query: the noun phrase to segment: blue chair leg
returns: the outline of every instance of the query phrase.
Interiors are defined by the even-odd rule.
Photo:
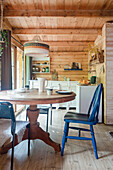
[[[26,122],[27,120],[27,111],[26,113]],[[27,108],[28,105],[24,106],[26,107],[26,111],[28,107]]]
[[[67,122],[67,130],[66,128],[67,132],[66,130],[66,136],[68,136],[69,126],[69,122]],[[65,142],[67,142],[67,138],[65,138]]]
[[[13,134],[12,149],[11,162],[11,170],[13,170],[13,166],[14,154],[14,148],[15,138],[15,134]]]
[[[50,125],[52,125],[52,104],[50,104],[51,110],[51,114],[50,121]]]
[[[26,122],[27,120],[27,112],[26,114]]]
[[[30,123],[28,126],[28,157],[30,154]]]
[[[49,112],[48,114],[49,110],[48,108],[47,113],[47,121],[46,128],[46,132],[48,132],[48,116]]]
[[[93,127],[94,126],[90,125],[91,134],[92,138],[92,142],[93,146],[96,159],[98,159],[97,149],[96,144],[96,140],[95,139]]]
[[[81,133],[80,128],[78,131],[78,137],[80,137]]]
[[[62,142],[61,152],[61,156],[63,156],[64,148],[65,147],[66,135],[68,131],[68,124],[69,123],[65,122],[64,132]]]

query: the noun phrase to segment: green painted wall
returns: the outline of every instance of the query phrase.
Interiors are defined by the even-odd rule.
[[[25,81],[25,85],[29,85],[30,75],[30,67],[31,69],[30,62],[30,57],[28,56],[26,56],[26,74]]]

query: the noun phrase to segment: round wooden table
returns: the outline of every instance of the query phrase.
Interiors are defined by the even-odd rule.
[[[23,90],[23,92],[16,90],[9,90],[7,91],[1,91],[0,94],[0,101],[5,101],[9,102],[13,104],[30,105],[28,109],[27,110],[27,115],[29,119],[30,125],[31,136],[30,137],[31,140],[38,139],[42,140],[43,141],[47,144],[53,147],[55,151],[60,151],[61,149],[60,144],[58,144],[55,142],[51,140],[50,135],[49,133],[44,131],[39,125],[39,123],[37,123],[37,121],[39,114],[39,109],[37,109],[37,104],[46,104],[61,103],[70,101],[75,99],[76,94],[72,92],[71,94],[58,94],[54,91],[52,95],[47,95],[47,92],[41,93],[38,92],[38,90],[27,90],[25,93]],[[27,127],[22,138],[22,141],[28,139],[28,129]],[[9,144],[4,147],[6,148],[3,148],[2,153],[8,151],[12,146],[10,142]],[[15,139],[15,145],[19,144],[18,143]]]

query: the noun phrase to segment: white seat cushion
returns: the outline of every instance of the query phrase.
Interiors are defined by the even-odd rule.
[[[11,130],[11,120],[7,119],[0,119],[0,147],[1,147],[5,144],[11,142],[12,137]],[[19,143],[22,139],[22,137],[26,128],[26,125],[29,123],[25,121],[16,121],[16,130],[15,135],[16,133],[18,137],[18,141]]]

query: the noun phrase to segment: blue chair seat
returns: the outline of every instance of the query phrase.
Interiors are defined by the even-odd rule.
[[[65,116],[64,117],[64,122],[66,118],[66,120],[77,120],[84,121],[88,121],[89,117],[87,114],[80,113],[72,112],[67,112]]]
[[[64,117],[64,121],[69,122],[71,121],[73,123],[79,123],[83,124],[83,121],[85,125],[86,124],[95,125],[96,123],[96,119],[92,121],[87,121],[89,120],[89,116],[87,114],[72,112],[67,112],[65,116]]]
[[[92,140],[92,142],[95,154],[96,159],[98,159],[97,151],[96,142],[94,134],[93,125],[97,125],[95,124],[98,123],[98,118],[100,102],[100,98],[102,93],[103,85],[101,84],[99,85],[98,85],[94,93],[93,97],[89,106],[88,112],[86,114],[71,112],[67,112],[65,116],[64,117],[65,124],[64,128],[64,132],[62,141],[61,156],[63,156],[64,149],[65,145],[65,142],[67,142],[67,139],[71,139],[86,140]],[[80,127],[80,126],[78,127],[74,126],[70,126],[70,123],[85,124],[89,125],[90,127],[89,129]],[[69,129],[78,130],[78,136],[70,136],[68,135]],[[91,133],[91,137],[90,138],[88,137],[81,136],[81,131],[86,131]]]

